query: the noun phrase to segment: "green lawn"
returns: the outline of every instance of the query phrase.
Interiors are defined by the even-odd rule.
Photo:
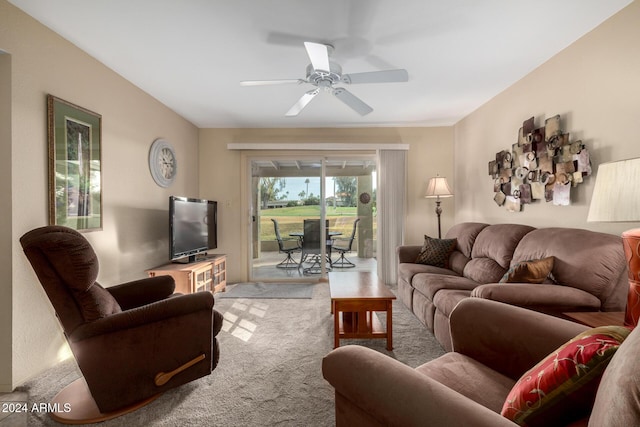
[[[311,205],[309,206],[301,206],[267,209],[260,210],[261,217],[267,218],[270,222],[269,218],[276,218],[288,216],[305,217],[320,217],[320,205]],[[336,216],[355,216],[357,211],[357,207],[327,207],[326,210],[327,218],[329,219]]]
[[[275,232],[271,218],[276,219],[279,224],[280,232],[282,237],[288,237],[290,232],[303,232],[303,220],[307,218],[318,218],[320,215],[320,205],[314,205],[310,206],[302,206],[266,209],[260,211],[260,241],[275,240]],[[326,207],[326,217],[329,221],[330,227],[333,231],[339,231],[346,235],[350,235],[357,211],[357,207]]]

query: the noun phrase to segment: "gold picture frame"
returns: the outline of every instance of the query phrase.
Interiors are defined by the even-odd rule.
[[[47,95],[47,122],[49,169],[49,224],[65,226],[81,231],[102,230],[101,146],[101,115],[51,95]]]

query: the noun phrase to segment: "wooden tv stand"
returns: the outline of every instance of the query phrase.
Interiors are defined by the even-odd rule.
[[[175,292],[186,294],[202,291],[221,292],[225,291],[226,285],[226,255],[221,254],[219,255],[210,255],[205,258],[192,263],[183,264],[179,263],[169,263],[146,271],[149,277],[153,277],[163,275],[169,275],[174,278],[176,285]]]

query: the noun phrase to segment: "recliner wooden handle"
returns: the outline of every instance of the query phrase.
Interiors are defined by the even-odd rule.
[[[205,359],[205,354],[202,354],[175,369],[167,373],[163,372],[159,372],[155,377],[154,382],[156,386],[161,386],[167,383],[172,377],[181,372],[187,369],[197,363]]]

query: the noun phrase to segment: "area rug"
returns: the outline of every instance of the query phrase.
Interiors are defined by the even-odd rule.
[[[330,295],[328,283],[316,283],[312,299],[221,299],[222,293],[215,294],[215,308],[225,316],[224,326],[218,336],[221,352],[219,365],[210,375],[168,391],[147,406],[127,415],[95,425],[101,427],[227,427],[231,426],[254,427],[297,427],[302,426],[335,427],[334,389],[323,379],[321,367],[322,358],[333,349],[333,320],[330,310]],[[385,339],[367,340],[341,340],[341,345],[352,344],[367,346],[412,367],[416,367],[445,353],[436,339],[401,302],[393,301],[393,351],[387,351]],[[34,403],[48,402],[63,387],[81,375],[74,360],[69,359],[24,384],[20,389],[28,394],[29,408]],[[28,426],[61,426],[43,412],[28,412]],[[386,323],[385,313],[380,313],[379,317],[382,323]]]
[[[239,283],[228,287],[227,291],[219,294],[219,298],[248,298],[271,299],[310,299],[313,295],[314,284],[310,283],[274,283],[252,282],[250,283]]]

